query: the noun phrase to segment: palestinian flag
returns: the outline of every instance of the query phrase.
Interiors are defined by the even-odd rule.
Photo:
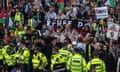
[[[109,6],[113,8],[115,7],[115,0],[109,0]]]
[[[2,7],[0,19],[0,23],[5,24],[5,17],[6,17],[5,13],[5,9],[3,8]]]
[[[63,11],[64,11],[64,0],[57,0],[57,4],[59,8]]]

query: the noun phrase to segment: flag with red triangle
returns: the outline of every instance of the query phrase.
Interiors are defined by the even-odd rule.
[[[63,12],[64,10],[64,0],[57,0],[57,5]]]
[[[1,13],[0,19],[1,18],[0,22],[3,24],[5,24],[5,16],[6,18],[5,10],[6,9],[2,8]]]

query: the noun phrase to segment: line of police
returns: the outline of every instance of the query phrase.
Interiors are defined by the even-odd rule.
[[[14,43],[10,42],[11,43],[7,44],[0,48],[0,72],[17,72],[15,71],[20,70],[20,72],[31,72],[30,69],[31,71],[30,64],[30,60],[32,64],[32,72],[51,72],[49,71],[58,72],[106,72],[105,65],[105,63],[100,59],[99,58],[98,52],[97,51],[93,52],[94,58],[90,61],[88,63],[87,65],[85,58],[81,55],[83,54],[80,54],[80,49],[77,48],[76,49],[74,43],[73,45],[69,44],[63,44],[62,48],[60,49],[56,48],[58,47],[53,48],[52,52],[50,68],[50,71],[46,69],[47,64],[48,66],[48,61],[45,55],[36,48],[34,44],[32,51],[33,49],[32,55],[31,57],[30,51],[26,46],[24,41],[21,41],[19,44],[19,48],[17,49]]]

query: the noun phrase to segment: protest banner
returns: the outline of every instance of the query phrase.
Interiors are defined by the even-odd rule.
[[[108,11],[107,7],[99,7],[95,8],[96,17],[97,19],[101,19],[108,18]]]
[[[120,26],[114,23],[111,24],[108,24],[107,37],[108,38],[115,40],[119,39],[118,38],[119,27]]]
[[[63,26],[67,24],[70,24],[72,28],[82,28],[85,24],[85,23],[89,22],[87,20],[83,20],[79,19],[74,20],[60,19],[51,19],[53,20],[48,20],[47,22],[47,26]]]

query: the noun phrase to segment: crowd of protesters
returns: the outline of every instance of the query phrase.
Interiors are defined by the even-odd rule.
[[[120,21],[119,16],[115,7],[111,7],[108,5],[106,5],[107,0],[80,0],[80,3],[76,5],[72,5],[71,0],[64,0],[64,10],[61,10],[57,4],[56,0],[36,0],[30,1],[24,0],[20,2],[10,0],[8,4],[7,8],[2,7],[2,3],[0,9],[1,13],[0,18],[0,72],[18,72],[16,71],[25,72],[51,72],[49,71],[58,72],[87,72],[85,71],[92,72],[120,72],[120,66],[119,62],[120,50],[119,51],[120,45],[120,30],[119,32],[118,39],[116,40],[108,38],[107,37],[108,23],[115,23],[119,25]],[[54,19],[61,19],[74,20],[78,19],[87,20],[83,27],[79,28],[74,27],[69,24],[54,26],[49,24],[48,22]],[[105,5],[108,9],[108,18],[102,19],[96,19],[95,10],[96,7],[104,7]],[[80,66],[78,63],[72,64],[71,65],[72,60],[71,59],[73,58],[77,58],[82,59],[81,64],[82,64],[80,68],[74,65],[76,65]],[[54,71],[56,63],[64,65],[60,67],[65,67],[65,70],[61,71]],[[95,60],[102,64],[102,68],[100,67],[95,67],[100,65],[97,64],[92,66],[92,62],[96,61]],[[116,1],[115,5],[120,4],[120,0],[116,0]],[[60,57],[62,56],[62,52],[66,54],[67,56]],[[101,68],[103,70],[97,70]],[[38,65],[35,64],[38,63]],[[74,26],[74,21],[73,24]]]

